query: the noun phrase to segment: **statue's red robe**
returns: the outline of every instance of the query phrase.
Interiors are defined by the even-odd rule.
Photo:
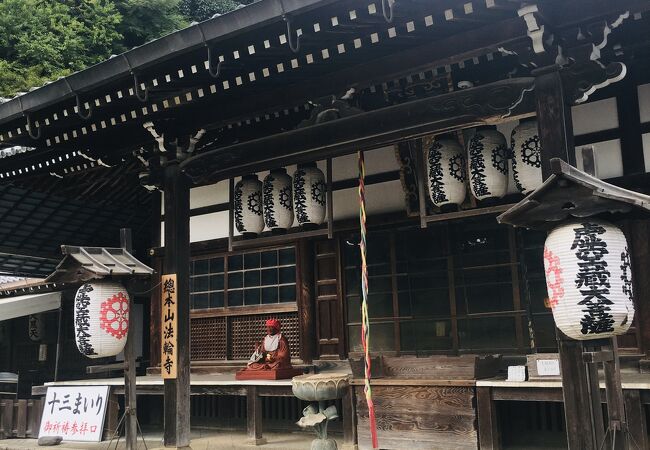
[[[256,352],[249,363],[246,370],[273,370],[278,369],[291,368],[291,359],[289,343],[287,339],[279,333],[272,335],[268,335],[258,344]]]

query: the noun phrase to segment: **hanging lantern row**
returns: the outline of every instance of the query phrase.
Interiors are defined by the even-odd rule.
[[[117,355],[123,350],[126,343],[128,333],[130,309],[130,298],[126,290],[121,284],[110,281],[95,281],[83,285],[77,290],[74,303],[74,324],[76,344],[81,353],[90,358],[100,358]]]
[[[460,205],[465,201],[468,183],[474,197],[480,201],[501,198],[507,194],[510,154],[512,154],[513,177],[519,191],[527,195],[542,184],[541,161],[541,149],[536,119],[522,120],[512,132],[511,139],[511,149],[508,149],[506,137],[492,126],[477,127],[469,138],[465,149],[453,138],[445,137],[434,140],[428,151],[427,160],[427,168],[430,198],[434,205],[444,210],[451,209],[456,205]]]
[[[619,228],[607,222],[591,219],[583,219],[569,222],[561,225],[552,230],[547,237],[544,248],[544,262],[548,299],[556,326],[569,337],[578,340],[608,338],[626,333],[633,322],[634,311],[631,261],[625,236]]]
[[[292,177],[287,174],[286,169],[282,168],[272,170],[261,182],[255,174],[244,176],[234,187],[234,217],[237,231],[246,237],[254,237],[260,234],[265,227],[277,233],[284,232],[293,226],[294,220],[294,212],[298,225],[305,229],[315,229],[325,221],[326,207],[326,186],[324,173],[313,163],[299,165]]]

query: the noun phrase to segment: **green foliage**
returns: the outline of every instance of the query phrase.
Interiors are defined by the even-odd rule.
[[[240,2],[233,0],[181,0],[180,5],[180,12],[193,21],[204,21],[216,14],[224,14],[237,8],[240,3],[248,3],[246,2]]]
[[[106,59],[112,54],[118,54],[184,27],[191,21],[204,21],[217,13],[224,14],[253,0],[0,0],[0,96],[10,96],[82,69]]]
[[[116,50],[120,52],[142,44],[184,27],[188,24],[186,18],[181,15],[178,0],[113,0],[122,17],[122,21],[118,28],[124,40],[116,45]]]
[[[122,37],[116,28],[122,18],[109,0],[81,0],[74,2],[69,2],[50,0],[3,0],[0,5],[0,95],[9,95],[18,90],[26,90],[45,81],[74,72],[108,57],[114,42]]]

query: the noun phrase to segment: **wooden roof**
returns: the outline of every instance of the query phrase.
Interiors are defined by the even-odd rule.
[[[552,175],[537,189],[511,208],[497,217],[498,222],[524,228],[540,230],[547,230],[556,226],[559,222],[572,218],[583,218],[595,216],[604,216],[637,212],[650,217],[650,196],[618,187],[587,174],[559,159],[555,158],[551,160]]]
[[[468,79],[483,84],[502,79],[522,64],[507,48],[532,47],[529,26],[520,13],[521,3],[507,0],[398,0],[392,12],[382,10],[390,2],[378,0],[263,0],[231,13],[182,30],[0,105],[0,146],[26,145],[37,149],[3,160],[0,181],[17,179],[31,174],[57,172],[94,160],[109,163],[137,157],[132,153],[154,148],[155,140],[143,125],[152,121],[158,133],[169,136],[195,133],[199,127],[208,130],[195,152],[228,147],[237,143],[291,130],[308,117],[321,98],[333,95],[339,97],[353,87],[356,105],[367,112],[422,96],[438,94],[456,88],[455,81]],[[560,35],[574,36],[577,24],[618,19],[621,14],[636,15],[642,22],[648,3],[631,0],[612,2],[597,0],[539,0],[537,6],[547,28]],[[623,38],[619,26],[607,38],[615,44]],[[614,52],[612,45],[600,53]],[[638,32],[649,34],[645,26]]]
[[[44,282],[49,283],[72,283],[107,277],[142,276],[147,276],[153,273],[153,269],[144,264],[123,248],[90,247],[70,246],[65,245],[61,247],[64,257],[55,270]]]

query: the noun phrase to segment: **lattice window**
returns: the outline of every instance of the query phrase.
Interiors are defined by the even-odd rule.
[[[231,329],[230,334],[232,342],[231,345],[230,358],[235,360],[240,359],[248,359],[253,351],[256,342],[259,342],[263,337],[265,333],[265,321],[270,317],[278,318],[282,325],[282,334],[288,339],[290,344],[292,357],[299,358],[299,324],[298,315],[295,311],[290,313],[265,314],[242,316],[236,316],[229,318]]]
[[[228,307],[251,306],[261,306],[273,304],[295,302],[297,294],[296,287],[296,256],[295,247],[283,247],[237,253],[216,255],[194,259],[190,265],[190,302],[192,310],[201,310]]]
[[[191,321],[191,350],[190,354],[192,360],[221,360],[226,359],[227,353],[227,347],[226,334],[227,330],[225,317],[209,317],[207,318],[193,318]]]

